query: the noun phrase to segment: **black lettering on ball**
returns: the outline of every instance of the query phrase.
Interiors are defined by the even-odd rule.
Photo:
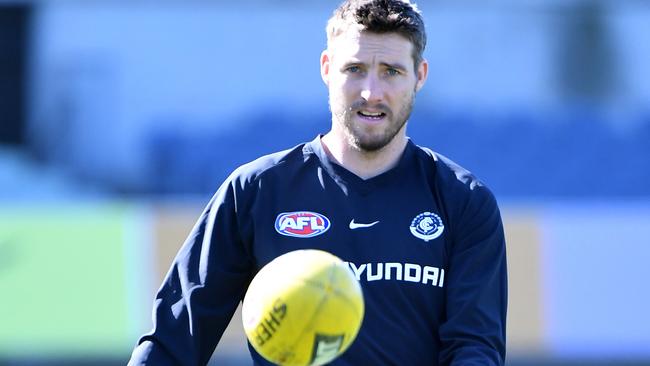
[[[274,304],[272,309],[267,313],[257,326],[255,330],[255,337],[254,335],[255,342],[258,346],[262,346],[272,338],[282,324],[282,320],[287,316],[287,306],[281,299],[277,299]]]

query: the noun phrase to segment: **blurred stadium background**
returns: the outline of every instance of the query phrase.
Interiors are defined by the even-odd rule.
[[[139,335],[149,329],[152,298],[172,258],[213,191],[234,167],[265,153],[290,147],[328,130],[327,92],[318,75],[318,56],[325,45],[324,24],[338,1],[169,1],[0,1],[0,365],[124,365]],[[501,204],[507,232],[510,278],[508,365],[650,365],[650,3],[642,0],[494,0],[420,0],[429,32],[430,81],[419,95],[408,132],[415,142],[432,147],[473,171],[493,189]],[[213,357],[214,365],[249,365],[238,313]]]

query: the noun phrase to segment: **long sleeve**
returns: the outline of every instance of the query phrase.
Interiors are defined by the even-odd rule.
[[[235,189],[236,185],[226,181],[216,193],[178,253],[154,301],[153,318],[153,330],[141,338],[133,352],[129,365],[205,365],[209,360],[221,336],[243,296],[251,277],[251,261],[244,244],[238,220]]]
[[[505,361],[505,335],[507,300],[507,277],[505,240],[500,214],[494,197],[485,187],[478,185],[471,190],[468,201],[464,206],[455,227],[449,257],[449,269],[446,281],[446,319],[440,328],[439,333],[441,342],[440,365],[503,365]]]

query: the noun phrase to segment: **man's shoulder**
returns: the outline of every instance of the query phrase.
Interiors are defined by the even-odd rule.
[[[305,149],[306,144],[304,142],[287,149],[271,153],[261,156],[254,160],[244,164],[235,169],[228,180],[233,180],[246,181],[250,182],[255,180],[262,176],[272,173],[277,172],[281,174],[282,171],[289,170],[304,163]]]
[[[467,186],[466,187],[471,190],[484,186],[483,182],[476,177],[471,171],[465,168],[451,159],[427,147],[416,145],[418,149],[418,154],[421,159],[430,161],[436,171],[436,176],[444,182],[450,184]]]
[[[494,201],[495,198],[492,192],[477,176],[467,169],[446,156],[426,147],[416,145],[418,149],[417,153],[420,159],[426,162],[432,170],[435,181],[435,187],[445,195],[449,195],[454,201],[461,202],[466,201],[462,198],[473,200],[483,201],[485,200]]]
[[[434,189],[439,193],[442,200],[447,202],[452,211],[462,214],[479,217],[488,217],[499,210],[496,198],[491,190],[478,178],[469,170],[447,157],[428,148],[418,146],[421,159],[427,159],[433,172],[434,181],[433,184]]]

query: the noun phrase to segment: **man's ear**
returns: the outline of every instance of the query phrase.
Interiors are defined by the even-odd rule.
[[[329,86],[329,80],[330,62],[331,64],[330,56],[327,49],[321,53],[320,64],[320,70],[322,79],[324,83],[328,86]]]
[[[417,79],[416,84],[416,91],[419,91],[424,85],[426,81],[428,74],[428,62],[426,59],[422,59],[416,71],[416,75]]]

